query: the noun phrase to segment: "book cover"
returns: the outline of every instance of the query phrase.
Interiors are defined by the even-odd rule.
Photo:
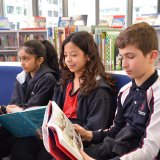
[[[0,15],[0,30],[9,30],[10,28],[9,21],[7,17],[1,17]]]
[[[46,107],[47,106],[43,106],[41,107],[32,107],[21,112],[17,112],[13,113],[0,115],[0,124],[8,130],[13,134],[18,137],[36,136],[36,129],[40,128],[42,125],[44,115]]]
[[[111,26],[111,27],[116,28],[124,28],[125,24],[125,15],[115,15],[113,16],[113,20]]]
[[[73,18],[71,17],[59,17],[58,23],[58,27],[64,27],[70,25],[72,25],[73,21]]]
[[[71,122],[65,115],[59,107],[54,101],[50,101],[46,110],[42,127],[43,138],[43,142],[46,149],[56,160],[63,160],[61,159],[70,160],[84,160],[79,152],[80,149],[83,149],[83,146],[82,141],[80,135],[76,132],[72,123]]]

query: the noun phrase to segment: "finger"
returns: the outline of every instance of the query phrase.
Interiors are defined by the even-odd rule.
[[[96,160],[86,154],[83,150],[80,150],[80,152],[82,156],[84,159],[85,160]]]

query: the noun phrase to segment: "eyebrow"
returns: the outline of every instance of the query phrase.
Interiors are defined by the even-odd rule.
[[[128,52],[124,54],[124,56],[132,54],[135,54],[132,52]],[[122,56],[119,52],[118,55]]]

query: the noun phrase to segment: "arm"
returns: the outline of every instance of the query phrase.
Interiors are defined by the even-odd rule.
[[[95,143],[101,143],[105,137],[109,136],[111,137],[115,137],[115,136],[124,126],[126,124],[125,119],[123,116],[123,111],[122,106],[120,100],[119,101],[118,99],[117,107],[118,105],[115,118],[113,125],[110,128],[105,130],[101,129],[100,130],[88,131],[88,129],[84,129],[84,128],[76,124],[75,127],[76,130],[81,136],[84,141],[91,141]],[[121,96],[120,96],[117,98],[120,99]]]
[[[153,111],[151,114],[149,123],[146,129],[146,136],[143,140],[143,144],[140,147],[133,151],[125,155],[120,158],[122,160],[142,160],[140,159],[151,160],[156,159],[155,157],[157,156],[160,149],[160,136],[159,132],[160,124],[160,117],[159,119],[160,111],[160,96],[159,91],[160,87],[158,86],[155,88],[151,90],[154,90],[154,98],[153,107]]]
[[[22,85],[21,87],[21,85],[17,80],[16,78],[14,85],[14,87],[11,99],[10,103],[11,105],[14,104],[20,106],[22,103],[22,99],[21,101],[22,97],[24,97],[25,93],[24,95],[24,91],[21,90]]]
[[[49,100],[51,100],[53,95],[55,83],[56,83],[54,77],[49,75],[48,77],[47,75],[41,79],[39,79],[37,83],[36,83],[32,92],[34,92],[34,93],[29,99],[27,104],[26,105],[25,103],[26,107],[35,106],[43,106],[48,104]]]
[[[109,120],[110,115],[112,107],[112,99],[106,88],[99,88],[95,90],[91,92],[92,93],[88,96],[86,104],[87,112],[86,110],[87,114],[86,116],[85,125],[83,127],[89,130],[95,130],[104,129],[108,126]],[[82,115],[84,113],[82,109],[81,111],[80,111]],[[81,106],[80,107],[81,109]]]

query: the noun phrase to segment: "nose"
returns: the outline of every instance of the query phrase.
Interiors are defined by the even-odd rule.
[[[24,61],[22,59],[20,62],[21,66],[24,66]]]
[[[69,54],[66,58],[65,56],[65,62],[70,62],[71,60],[71,56]]]
[[[128,67],[128,63],[127,59],[123,58],[122,61],[122,66],[124,69]]]

